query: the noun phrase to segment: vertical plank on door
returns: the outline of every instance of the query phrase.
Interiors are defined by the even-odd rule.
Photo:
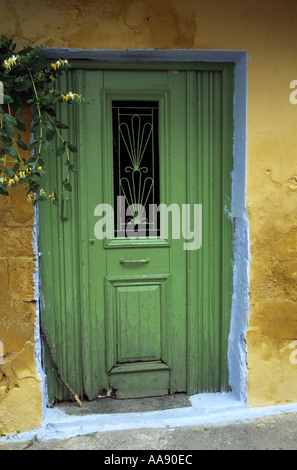
[[[79,258],[77,256],[78,237],[77,186],[77,177],[73,173],[71,182],[73,187],[73,192],[61,192],[61,182],[67,177],[67,170],[64,159],[49,158],[45,170],[47,174],[43,181],[45,192],[55,191],[61,195],[58,199],[58,207],[48,201],[40,203],[39,212],[39,224],[41,228],[39,239],[40,264],[41,306],[41,318],[49,338],[57,364],[64,378],[78,394],[82,395],[81,337],[80,310]],[[45,357],[49,399],[51,403],[55,398],[60,399],[68,396],[67,390],[57,378],[46,348],[45,349]],[[68,125],[69,129],[59,130],[64,140],[76,144],[76,115],[69,108],[57,107],[57,120]],[[76,89],[76,71],[70,71],[67,76],[62,76],[58,85],[63,90]],[[76,166],[76,155],[72,153],[72,163]],[[56,145],[61,147],[61,142],[57,137]]]
[[[196,252],[192,250],[188,254],[188,393],[195,393],[228,390],[228,337],[230,324],[232,289],[232,224],[229,217],[231,198],[231,174],[233,163],[232,138],[233,114],[233,64],[225,64],[220,71],[188,71],[187,76],[187,118],[188,122],[187,131],[188,150],[187,155],[187,197],[190,204],[202,204],[202,247]]]

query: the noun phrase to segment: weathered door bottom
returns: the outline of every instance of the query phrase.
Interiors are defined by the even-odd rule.
[[[152,362],[124,364],[119,364],[114,366],[109,373],[110,383],[110,387],[114,390],[116,398],[122,399],[127,398],[137,398],[151,396],[162,396],[170,393],[170,367],[161,361],[150,361]]]

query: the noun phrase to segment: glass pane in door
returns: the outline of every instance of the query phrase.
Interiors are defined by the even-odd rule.
[[[155,101],[113,101],[112,106],[113,130],[114,183],[115,222],[115,236],[134,238],[136,231],[138,237],[158,236],[159,230],[159,218],[157,212],[150,209],[150,205],[160,205],[159,168],[159,139],[158,135],[159,103]]]

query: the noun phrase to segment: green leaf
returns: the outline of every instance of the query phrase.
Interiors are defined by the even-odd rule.
[[[23,110],[22,106],[20,105],[16,110],[17,113],[19,117],[22,116]]]
[[[29,151],[31,151],[35,149],[39,146],[39,141],[37,140],[33,140],[30,145],[29,147]]]
[[[21,140],[17,140],[17,144],[20,148],[24,150],[28,150],[28,147],[26,143]]]
[[[7,149],[7,153],[13,158],[18,158],[18,154],[16,150],[17,149],[12,148],[14,147],[10,147]]]
[[[51,116],[54,117],[56,116],[56,112],[55,111],[52,107],[48,107],[47,109],[47,113]]]
[[[34,132],[40,128],[40,124],[37,120],[37,122],[34,122],[31,126],[31,131]]]
[[[50,131],[54,131],[54,127],[51,122],[50,122],[46,120],[45,119],[42,123],[42,127],[49,130]]]
[[[17,124],[16,122],[15,127],[19,130],[23,132],[26,132],[27,130],[26,126],[25,125],[22,121],[23,120],[17,119]]]
[[[59,157],[57,156],[62,156],[65,152],[66,149],[65,146],[60,146],[62,147],[57,147],[56,152],[56,156]]]
[[[72,191],[72,187],[71,183],[67,182],[63,184],[65,185],[64,186],[67,191],[71,192]]]
[[[48,130],[46,134],[46,140],[50,141],[51,140],[55,137],[55,133],[56,134],[54,130]]]
[[[12,170],[8,169],[7,170],[6,168],[5,173],[8,178],[14,178],[15,174]]]
[[[32,173],[28,175],[27,179],[31,182],[33,183],[34,181],[34,183],[39,181],[40,176],[38,174]]]
[[[17,119],[10,115],[6,113],[4,113],[3,116],[3,122],[7,123],[5,124],[16,126],[17,122]]]
[[[12,170],[14,172],[18,171],[19,167],[20,167],[20,163],[18,161],[14,166]]]
[[[78,173],[78,169],[75,167],[74,166],[74,165],[68,162],[64,163],[67,165],[69,170],[75,173]]]
[[[47,151],[51,152],[53,151],[53,147],[51,143],[47,140],[43,143],[43,149]]]
[[[4,103],[6,104],[10,104],[14,102],[13,97],[12,99],[9,95],[5,94],[3,95],[4,99]]]
[[[68,147],[70,151],[76,153],[78,151],[76,146],[72,145],[73,144],[68,143]]]
[[[11,139],[9,139],[11,138],[4,135],[3,136],[2,134],[1,139],[4,145],[9,145],[9,147],[12,143]]]
[[[5,125],[5,130],[8,135],[12,137],[14,137],[15,136],[15,132],[12,126],[8,125]]]
[[[56,123],[56,124],[59,129],[69,129],[69,126],[66,125],[59,122]]]
[[[31,82],[28,80],[25,79],[15,84],[14,88],[16,92],[17,91],[20,92],[20,91],[24,91],[30,88],[31,86]]]
[[[9,196],[9,194],[7,190],[0,186],[0,194],[5,196]]]

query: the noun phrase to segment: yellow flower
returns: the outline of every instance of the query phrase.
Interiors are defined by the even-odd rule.
[[[35,198],[33,193],[32,192],[27,195],[28,202],[30,202],[34,201]]]
[[[81,101],[82,100],[82,96],[76,93],[74,93],[70,91],[70,92],[65,95],[63,94],[61,94],[62,99],[66,101],[71,100],[73,101],[76,97],[78,101]]]
[[[39,82],[44,75],[45,75],[43,71],[40,71],[37,75],[36,79],[37,79]]]
[[[40,191],[40,195],[46,195],[45,191],[43,191],[45,190],[41,188]]]
[[[55,63],[51,63],[51,67],[56,71],[56,70],[61,68],[62,66],[62,68],[66,66],[68,66],[68,62],[69,61],[60,59]]]
[[[13,55],[12,57],[5,60],[4,61],[4,66],[7,70],[11,70],[12,67],[16,65],[17,65],[18,56]]]
[[[40,165],[37,169],[38,171],[42,171],[42,167]]]
[[[14,183],[14,179],[9,179],[8,184],[8,186],[10,186]]]
[[[23,179],[24,177],[25,179],[26,175],[25,171],[19,171],[19,177]]]
[[[48,199],[52,199],[50,200],[55,201],[56,197],[55,199],[55,194],[53,193],[49,195],[48,198]]]

